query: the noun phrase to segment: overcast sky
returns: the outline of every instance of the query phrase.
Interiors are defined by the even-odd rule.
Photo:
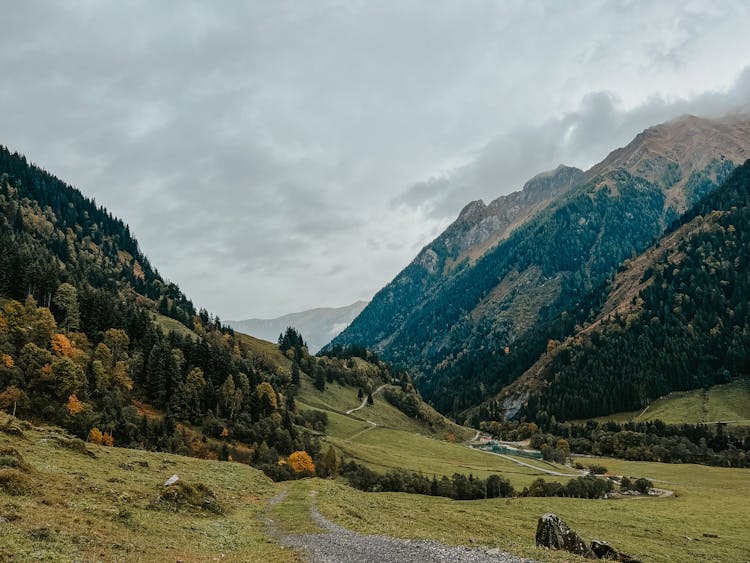
[[[137,2],[0,0],[0,141],[95,198],[131,226],[145,253],[164,276],[178,283],[193,301],[226,319],[275,316],[318,306],[339,306],[370,297],[396,274],[473,199],[491,200],[521,187],[526,178],[562,163],[587,168],[646,127],[684,113],[718,114],[750,100],[750,2],[556,1],[379,1]]]

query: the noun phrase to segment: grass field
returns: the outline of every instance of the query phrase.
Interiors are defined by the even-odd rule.
[[[91,561],[104,560],[191,561],[220,559],[224,561],[292,561],[296,558],[267,537],[257,517],[278,487],[260,472],[246,465],[205,461],[167,454],[87,445],[96,458],[61,446],[57,441],[63,431],[50,428],[33,429],[26,425],[22,437],[0,433],[0,448],[15,448],[31,468],[22,472],[20,478],[28,487],[21,495],[8,495],[0,485],[0,560]],[[150,506],[162,483],[174,473],[189,484],[203,484],[213,491],[227,510],[223,516],[198,510],[155,510]],[[8,462],[9,456],[0,455],[0,465]],[[0,414],[0,426],[11,419]],[[0,468],[0,482],[7,471]]]
[[[750,380],[744,379],[727,384],[685,392],[676,392],[652,402],[645,411],[620,413],[596,418],[597,421],[613,420],[622,423],[632,421],[643,421],[659,419],[667,423],[675,424],[684,423],[728,422],[733,425],[750,425]]]
[[[479,544],[498,548],[542,561],[579,561],[570,555],[541,550],[534,546],[534,534],[538,517],[547,512],[555,512],[586,540],[601,539],[644,561],[750,561],[750,539],[746,525],[750,512],[746,499],[750,497],[750,470],[714,468],[692,465],[671,465],[651,463],[632,463],[606,459],[601,462],[618,472],[664,479],[675,492],[674,497],[591,500],[555,498],[529,498],[464,501],[398,493],[364,493],[329,480],[307,480],[291,484],[289,498],[276,509],[288,529],[311,525],[297,515],[306,513],[310,490],[318,490],[316,505],[326,517],[348,528],[365,533],[390,535],[396,537],[433,539],[450,544]],[[296,520],[284,520],[284,514],[296,514]],[[718,538],[704,538],[703,533],[716,534]]]
[[[501,457],[471,449],[459,443],[452,443],[443,439],[449,430],[460,441],[468,440],[476,433],[472,430],[449,423],[436,431],[414,419],[409,418],[376,393],[373,404],[349,415],[343,414],[348,410],[360,405],[355,389],[335,384],[329,384],[324,392],[317,391],[307,379],[303,378],[297,404],[301,409],[312,408],[327,411],[329,419],[328,433],[324,440],[332,445],[347,459],[353,459],[379,472],[400,468],[423,472],[427,475],[451,475],[457,472],[485,477],[494,473],[500,473],[509,479],[518,490],[530,484],[536,477],[544,476],[543,472],[521,466]],[[367,420],[374,422],[377,426],[373,427]],[[540,466],[551,468],[539,461]]]
[[[270,512],[286,531],[316,531],[308,515],[311,491],[318,491],[317,506],[326,517],[353,530],[409,538],[430,538],[450,544],[485,545],[543,561],[577,561],[575,557],[534,547],[534,532],[539,515],[554,511],[586,539],[603,539],[645,561],[750,561],[750,538],[746,524],[750,516],[750,470],[626,461],[597,458],[611,473],[652,478],[657,486],[675,491],[674,497],[591,500],[552,498],[527,498],[466,501],[396,493],[363,493],[334,480],[309,479],[276,485],[255,469],[235,463],[204,461],[172,455],[86,445],[97,458],[59,445],[62,430],[35,427],[15,421],[22,429],[23,437],[0,432],[0,448],[15,448],[32,468],[22,472],[29,489],[19,496],[0,491],[0,560],[103,560],[196,561],[217,559],[229,561],[293,561],[298,557],[268,538],[258,518],[269,499],[286,486],[288,497]],[[459,470],[480,475],[500,471],[518,487],[539,475],[533,470],[520,467],[507,460],[423,435],[395,429],[377,428],[363,433],[348,446],[376,467],[406,467],[437,474]],[[174,473],[184,482],[209,486],[227,510],[222,516],[198,510],[154,510],[151,504],[162,483]],[[0,451],[0,465],[7,464],[7,454]],[[1,414],[0,427],[12,419]],[[345,442],[345,436],[330,440]]]

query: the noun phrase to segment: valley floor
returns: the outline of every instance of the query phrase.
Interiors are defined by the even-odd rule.
[[[601,539],[644,561],[750,561],[750,541],[746,524],[750,517],[750,470],[596,459],[613,474],[652,478],[656,486],[674,491],[671,497],[597,500],[554,498],[522,498],[467,501],[400,493],[364,493],[335,480],[312,479],[276,484],[254,469],[243,464],[200,460],[165,454],[90,445],[78,450],[58,428],[37,427],[0,414],[0,465],[11,468],[20,458],[21,490],[9,495],[7,479],[0,484],[0,560],[94,561],[99,560],[180,561],[299,561],[307,557],[314,561],[381,560],[404,553],[413,558],[424,552],[429,560],[461,561],[510,560],[506,554],[538,561],[577,561],[572,555],[537,548],[533,542],[538,517],[554,511],[586,540]],[[329,438],[330,443],[343,445],[373,467],[385,469],[401,465],[436,475],[473,472],[477,475],[503,474],[519,489],[544,474],[542,462],[524,459],[531,467],[417,432],[385,426],[396,422],[396,416],[379,398],[366,416],[380,425],[347,442],[363,422],[333,425],[340,433]],[[220,514],[187,507],[154,502],[165,481],[176,473],[182,482],[209,487],[225,510]]]

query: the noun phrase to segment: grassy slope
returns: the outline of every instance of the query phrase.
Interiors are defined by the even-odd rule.
[[[396,468],[403,468],[422,472],[428,475],[451,475],[457,472],[485,477],[493,473],[499,473],[511,480],[515,487],[522,488],[544,473],[515,464],[503,458],[468,448],[458,443],[451,443],[443,439],[445,432],[452,431],[458,440],[468,440],[475,434],[472,430],[447,423],[444,428],[432,431],[425,425],[406,416],[379,395],[375,395],[374,404],[348,415],[343,413],[359,405],[355,389],[329,383],[324,392],[317,391],[304,376],[296,404],[300,409],[313,408],[326,411],[329,417],[328,435],[324,438],[348,459],[353,459],[381,472]],[[374,421],[378,426],[373,428],[366,420]]]
[[[241,464],[212,462],[166,454],[88,445],[88,449],[96,454],[96,459],[57,445],[53,438],[63,432],[52,428],[25,429],[23,438],[0,433],[0,448],[15,447],[34,469],[28,475],[36,487],[31,494],[12,497],[0,491],[0,516],[9,520],[0,526],[0,560],[111,560],[120,559],[156,561],[207,560],[223,556],[226,561],[294,561],[293,555],[267,538],[257,517],[267,500],[275,494],[277,487],[259,471]],[[192,484],[203,483],[216,493],[219,499],[229,509],[223,517],[192,512],[168,512],[149,509],[149,504],[163,482],[173,474]],[[148,462],[148,467],[136,466],[135,461]],[[1,415],[3,424],[9,417]]]
[[[194,340],[198,340],[198,335],[180,322],[175,319],[157,313],[151,312],[152,318],[156,325],[160,327],[165,332],[175,332],[182,336],[187,336]]]
[[[646,411],[619,413],[595,419],[600,421],[613,420],[620,422],[653,420],[659,419],[667,423],[698,423],[727,421],[731,424],[750,424],[750,380],[739,380],[728,384],[715,386],[706,390],[702,389],[678,393],[676,392],[652,402]]]

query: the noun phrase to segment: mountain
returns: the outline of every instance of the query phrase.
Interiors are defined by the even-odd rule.
[[[294,313],[271,319],[260,319],[256,318],[237,321],[228,321],[227,324],[236,330],[274,343],[287,327],[294,327],[304,336],[310,352],[314,354],[347,327],[351,322],[367,305],[367,301],[358,301],[348,306],[336,308],[317,308],[301,312]]]
[[[470,204],[447,230],[420,252],[416,259],[382,290],[332,345],[358,344],[373,349],[383,357],[413,371],[418,388],[442,411],[456,414],[492,396],[523,373],[545,352],[548,340],[567,337],[595,306],[592,291],[606,281],[623,261],[643,251],[687,209],[720,184],[750,153],[750,116],[734,115],[717,120],[686,116],[645,130],[625,147],[618,149],[585,173],[563,168],[545,176],[554,180],[561,172],[569,177],[554,194],[531,180],[522,191],[497,202],[518,202],[524,192],[543,192],[517,215],[518,221],[501,223],[493,230],[481,203]],[[482,232],[475,238],[463,236],[473,231]]]
[[[750,375],[750,160],[735,171],[724,184],[684,215],[680,225],[639,256],[627,261],[612,281],[600,290],[602,307],[592,319],[561,343],[552,343],[544,355],[481,412],[480,419],[530,415],[568,420],[641,409],[651,401],[670,392],[707,387]]]

